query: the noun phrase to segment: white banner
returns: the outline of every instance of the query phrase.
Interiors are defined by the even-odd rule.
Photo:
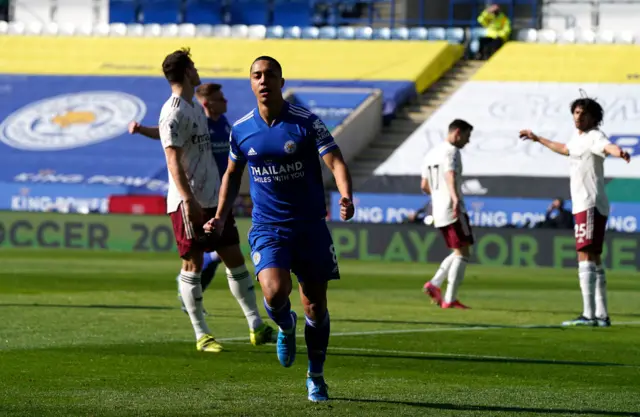
[[[568,177],[569,164],[567,159],[548,150],[539,144],[521,141],[518,136],[519,130],[528,128],[545,138],[566,143],[575,129],[569,103],[580,96],[579,89],[584,89],[589,96],[598,99],[605,112],[602,129],[613,141],[632,153],[633,157],[640,156],[640,84],[592,84],[471,81],[466,83],[425,122],[382,164],[375,170],[375,175],[419,175],[423,157],[427,151],[446,137],[449,122],[457,118],[464,119],[474,126],[471,141],[462,152],[464,175],[550,177]],[[640,178],[639,158],[634,158],[630,165],[619,159],[607,158],[605,165],[605,176],[610,177]]]

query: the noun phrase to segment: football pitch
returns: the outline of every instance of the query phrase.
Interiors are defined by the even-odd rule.
[[[273,345],[254,347],[249,344],[246,321],[228,289],[223,267],[204,296],[209,325],[226,350],[218,354],[197,352],[188,317],[179,310],[175,281],[179,263],[173,255],[50,251],[1,250],[0,257],[0,416],[487,416],[640,416],[640,276],[634,272],[608,272],[612,328],[561,328],[557,325],[580,314],[581,301],[576,270],[494,268],[470,265],[459,297],[471,310],[442,310],[432,305],[420,290],[426,278],[432,275],[437,265],[341,261],[342,280],[330,283],[329,302],[332,332],[325,372],[332,400],[323,404],[308,403],[305,390],[306,350],[302,337],[304,320],[298,320],[298,356],[295,364],[286,370],[279,365]],[[302,316],[301,304],[294,292],[292,307]]]

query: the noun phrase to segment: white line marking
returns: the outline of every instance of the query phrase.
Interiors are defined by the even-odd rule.
[[[399,329],[379,330],[355,332],[351,332],[331,333],[331,337],[359,336],[376,335],[401,334],[438,332],[461,331],[496,330],[519,329],[563,329],[572,328],[559,325],[489,325],[487,326],[470,326],[448,327],[437,327],[417,329]],[[245,341],[248,337],[244,336],[242,337],[218,338],[217,341],[224,342]],[[636,325],[640,325],[640,321],[630,321],[626,322],[613,322],[613,326]],[[304,334],[298,334],[296,338],[304,338]]]

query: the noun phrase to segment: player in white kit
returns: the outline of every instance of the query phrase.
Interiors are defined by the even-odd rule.
[[[462,164],[460,150],[469,143],[473,126],[463,120],[456,119],[449,125],[447,139],[429,151],[425,157],[422,169],[421,189],[426,193],[431,195],[432,211],[434,226],[442,232],[447,247],[452,249],[452,253],[444,259],[433,278],[424,285],[423,290],[440,308],[451,308],[468,309],[457,298],[458,290],[464,278],[465,271],[470,255],[470,247],[474,241],[461,189],[462,175]],[[444,299],[441,294],[441,287],[446,277],[448,284]]]
[[[606,278],[601,259],[607,220],[609,213],[609,203],[605,192],[604,173],[604,159],[609,155],[620,158],[629,163],[630,154],[610,142],[607,137],[599,128],[603,120],[604,113],[600,104],[595,100],[583,97],[572,102],[571,109],[576,129],[569,142],[565,144],[548,140],[535,134],[530,130],[522,130],[519,134],[522,139],[538,142],[549,149],[570,159],[570,188],[575,225],[576,248],[578,256],[580,286],[583,298],[583,313],[576,319],[564,322],[564,326],[594,326],[607,327],[611,325],[607,307]]]
[[[196,346],[199,351],[210,352],[219,352],[223,347],[214,339],[205,320],[203,305],[203,297],[200,278],[204,252],[213,252],[225,240],[224,235],[213,241],[213,235],[204,233],[203,226],[208,219],[215,215],[220,184],[220,178],[211,148],[207,119],[202,106],[192,103],[195,89],[200,83],[200,78],[187,48],[170,53],[163,62],[163,71],[171,86],[172,94],[162,107],[159,122],[160,139],[165,152],[169,177],[169,188],[167,198],[167,211],[171,218],[179,254],[182,259],[182,268],[180,276],[180,292],[196,336]]]

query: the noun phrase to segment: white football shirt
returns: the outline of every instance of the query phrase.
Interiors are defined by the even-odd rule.
[[[605,134],[599,130],[595,129],[581,134],[576,130],[571,139],[566,145],[569,152],[570,164],[570,187],[572,203],[572,212],[575,214],[595,207],[604,217],[609,215],[609,203],[605,191],[604,174],[605,146],[611,143]]]
[[[193,195],[203,208],[212,208],[217,206],[220,178],[218,170],[211,148],[211,143],[206,116],[202,107],[196,104],[187,102],[182,98],[174,94],[165,102],[160,113],[159,126],[160,137],[163,148],[172,147],[182,148],[181,164],[184,170]],[[180,194],[171,173],[169,171],[169,186],[167,198],[167,213],[175,212],[183,198]]]
[[[435,227],[440,228],[454,223],[457,219],[453,207],[452,200],[452,196],[446,181],[446,174],[450,171],[454,172],[456,188],[460,203],[460,211],[466,214],[466,210],[461,188],[462,164],[460,150],[449,142],[445,141],[438,145],[428,152],[424,159],[422,170],[422,177],[428,181],[431,190],[432,206],[432,212]]]

